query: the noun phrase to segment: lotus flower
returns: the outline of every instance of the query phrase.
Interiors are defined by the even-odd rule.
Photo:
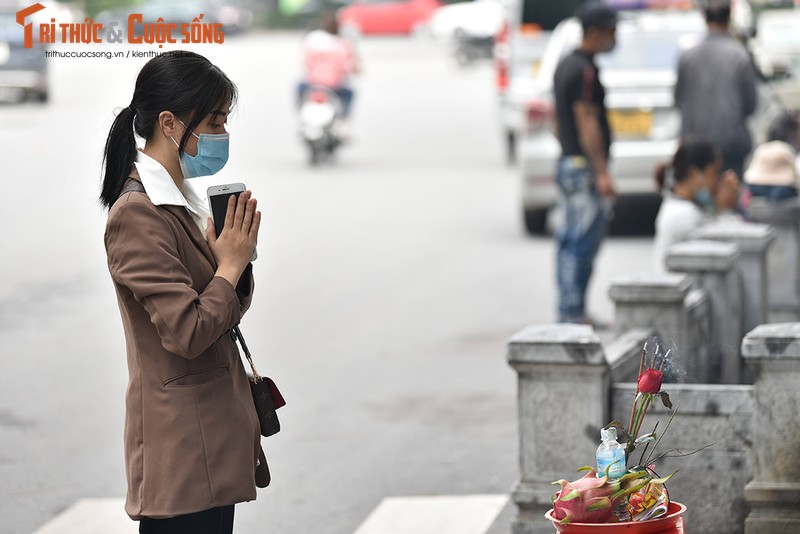
[[[609,481],[607,474],[599,478],[593,468],[587,466],[580,469],[589,471],[585,476],[573,482],[569,482],[563,479],[552,483],[560,484],[561,488],[553,498],[553,517],[563,524],[572,523],[606,523],[618,521],[613,512],[617,502],[647,485],[651,480],[655,480],[651,474],[644,470],[631,472],[618,479]],[[674,473],[663,479],[656,479],[660,482],[666,482]]]

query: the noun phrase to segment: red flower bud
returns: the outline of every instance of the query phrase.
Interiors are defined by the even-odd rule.
[[[645,369],[638,378],[638,385],[639,389],[642,393],[655,394],[659,392],[662,384],[663,375],[662,372],[655,369]]]

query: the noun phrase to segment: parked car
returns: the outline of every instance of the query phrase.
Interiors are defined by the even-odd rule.
[[[798,69],[800,65],[800,10],[782,10],[770,10],[762,12],[757,19],[755,35],[748,43],[756,65],[765,78],[773,78],[787,75]]]
[[[0,100],[17,102],[29,98],[42,102],[47,102],[49,93],[48,82],[48,65],[45,53],[45,47],[35,40],[31,48],[24,48],[24,27],[16,23],[16,11],[13,7],[6,8],[5,3],[0,10]]]
[[[409,34],[424,31],[431,16],[442,4],[437,0],[355,0],[353,3],[340,9],[337,13],[338,20],[343,34],[349,37],[356,37],[363,34]]]
[[[518,142],[526,126],[526,106],[531,97],[535,95],[533,81],[536,77],[549,39],[555,27],[562,21],[572,16],[584,0],[507,0],[504,21],[496,37],[495,50],[496,83],[498,95],[498,116],[504,143],[507,163],[511,164],[516,162]]]
[[[626,202],[635,199],[638,205],[651,203],[653,219],[660,200],[653,175],[656,164],[670,161],[677,147],[680,128],[680,116],[674,105],[674,85],[676,81],[678,58],[682,51],[700,42],[707,32],[703,16],[697,11],[642,12],[624,13],[617,27],[617,46],[612,53],[597,55],[601,79],[606,89],[606,103],[613,135],[610,170],[620,197],[618,208],[625,207]],[[530,234],[545,231],[548,211],[556,204],[557,192],[554,177],[561,146],[553,132],[554,120],[553,75],[560,59],[579,45],[582,33],[580,22],[572,18],[561,23],[553,33],[536,77],[531,80],[531,91],[534,96],[527,103],[527,130],[520,149],[522,185],[522,207],[526,229]],[[762,139],[765,125],[781,106],[764,84],[758,88],[759,102],[751,126],[756,143]],[[625,213],[618,209],[616,224],[625,219]],[[643,222],[652,227],[653,220]]]

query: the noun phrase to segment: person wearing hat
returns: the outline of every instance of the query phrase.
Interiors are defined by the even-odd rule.
[[[564,221],[557,234],[557,276],[559,295],[559,322],[592,324],[585,310],[585,297],[595,258],[606,231],[608,214],[616,194],[613,180],[608,169],[611,135],[604,99],[605,93],[594,58],[596,54],[610,52],[616,45],[615,33],[617,20],[616,11],[600,1],[589,1],[576,13],[584,29],[580,46],[561,60],[554,74],[554,89],[558,139],[561,147],[561,156],[557,164],[556,178]]]
[[[732,169],[741,179],[745,160],[752,149],[752,141],[747,125],[747,119],[756,109],[756,75],[752,61],[744,46],[731,35],[729,30],[731,11],[729,0],[705,0],[700,3],[703,7],[709,34],[700,44],[684,51],[680,56],[675,89],[675,103],[681,115],[681,141],[704,140],[712,142],[721,149],[723,160],[723,170]]]
[[[789,145],[795,153],[795,159],[798,175],[800,175],[800,116],[796,111],[785,110],[780,114],[771,122],[767,135],[767,141],[783,141]]]
[[[755,150],[749,166],[743,176],[752,197],[764,197],[773,201],[788,198],[798,197],[798,174],[795,160],[796,154],[792,146],[783,141],[776,140],[762,144]]]

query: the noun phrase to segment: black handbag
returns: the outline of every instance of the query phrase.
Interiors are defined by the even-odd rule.
[[[250,383],[251,391],[260,426],[261,436],[268,437],[280,432],[280,424],[276,410],[286,404],[285,400],[275,384],[270,378],[259,375],[255,367],[248,347],[238,326],[235,326],[232,331],[242,348],[249,363],[253,374],[248,376]]]

